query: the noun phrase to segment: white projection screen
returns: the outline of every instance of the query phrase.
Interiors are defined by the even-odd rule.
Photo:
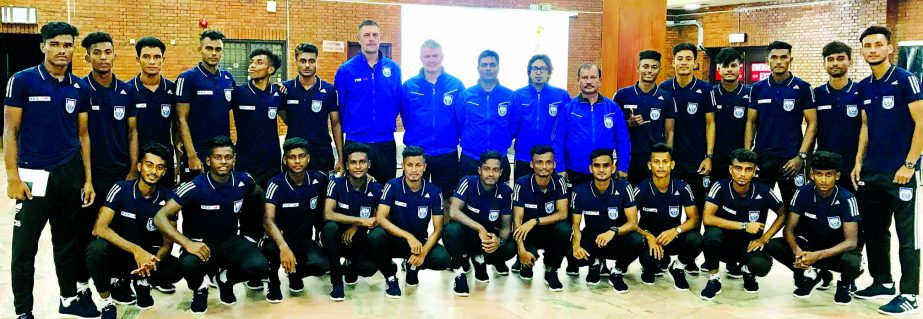
[[[401,62],[404,81],[418,74],[421,67],[420,56],[420,45],[427,39],[434,39],[443,46],[445,71],[461,79],[467,88],[477,83],[477,57],[485,48],[497,51],[500,57],[499,82],[513,91],[528,84],[526,69],[529,58],[536,54],[546,54],[551,58],[554,69],[550,82],[554,86],[566,89],[568,72],[568,54],[569,12],[510,9],[497,9],[417,5],[401,5]]]

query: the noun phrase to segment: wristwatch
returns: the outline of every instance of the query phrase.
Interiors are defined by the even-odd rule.
[[[540,225],[540,218],[538,217],[535,218],[536,224],[535,224],[536,226]]]
[[[806,152],[799,152],[798,154],[798,158],[799,157],[803,160],[807,159],[808,156]]]
[[[677,226],[675,229],[677,233],[677,234],[681,234],[682,232],[682,231],[681,227]]]
[[[748,225],[748,223],[747,222],[743,222],[742,224],[741,222],[741,228],[739,229],[743,230],[747,230],[746,229]]]
[[[915,163],[910,161],[908,161],[904,163],[904,166],[908,168],[913,169],[915,168]]]
[[[706,154],[705,157],[707,159],[713,159],[714,155],[715,154],[708,153],[710,154]]]
[[[608,229],[614,232],[616,236],[619,235],[619,228],[614,226],[612,227],[611,227]]]

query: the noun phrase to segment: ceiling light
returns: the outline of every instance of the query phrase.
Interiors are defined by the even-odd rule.
[[[700,9],[702,6],[702,4],[698,3],[689,3],[691,4],[686,4],[682,7],[686,10],[691,11]]]

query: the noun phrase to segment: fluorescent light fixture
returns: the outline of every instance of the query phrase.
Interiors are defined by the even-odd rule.
[[[690,4],[686,4],[682,7],[686,10],[691,11],[700,9],[702,6],[702,4],[698,3],[688,3]]]

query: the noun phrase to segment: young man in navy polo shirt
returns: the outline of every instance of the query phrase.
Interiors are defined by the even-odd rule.
[[[230,136],[230,124],[228,113],[231,109],[232,92],[237,85],[230,71],[218,69],[218,65],[223,55],[223,33],[215,30],[205,30],[200,34],[198,51],[202,60],[194,67],[180,74],[176,81],[177,121],[185,155],[181,164],[180,180],[186,182],[204,172],[203,164],[207,155],[206,143],[215,136]]]
[[[726,168],[730,166],[730,152],[743,147],[743,139],[745,132],[747,118],[746,115],[751,91],[751,87],[740,82],[740,74],[743,63],[743,58],[740,52],[733,48],[728,47],[720,50],[715,58],[721,78],[721,82],[713,87],[711,91],[712,103],[715,107],[715,144],[710,179],[715,181],[730,178],[730,173]]]
[[[703,217],[705,227],[704,240],[704,249],[705,262],[702,268],[710,273],[707,283],[699,296],[706,300],[713,300],[721,291],[721,284],[719,274],[719,262],[744,264],[741,268],[744,290],[749,293],[758,293],[759,287],[756,277],[763,277],[768,273],[772,265],[772,257],[763,249],[767,243],[785,225],[785,206],[771,188],[764,184],[752,181],[756,171],[757,153],[746,149],[738,149],[731,153],[730,179],[716,181],[709,191]],[[777,216],[770,227],[764,232],[769,210],[775,212]]]
[[[516,96],[514,102],[520,110],[519,115],[514,123],[514,131],[513,135],[516,140],[515,147],[514,181],[522,177],[533,173],[531,166],[532,160],[531,149],[538,145],[551,145],[552,131],[557,115],[562,112],[571,99],[566,90],[552,86],[548,83],[553,71],[553,67],[549,56],[542,54],[531,56],[527,68],[527,72],[529,79],[528,85],[515,91]]]
[[[298,75],[295,79],[283,82],[286,89],[285,100],[279,111],[279,115],[287,125],[286,139],[296,137],[306,140],[310,145],[308,152],[311,157],[307,169],[320,171],[326,174],[332,171],[339,173],[343,168],[343,136],[336,90],[331,83],[323,80],[317,75],[319,50],[315,45],[308,43],[302,43],[295,47],[295,57]],[[336,159],[330,146],[331,136],[336,150]]]
[[[672,149],[665,144],[657,144],[652,147],[648,165],[653,177],[639,183],[636,188],[635,200],[640,212],[638,231],[645,239],[648,247],[647,253],[641,253],[640,260],[642,267],[641,282],[653,286],[655,279],[655,274],[663,268],[668,267],[676,289],[684,291],[690,289],[685,274],[686,265],[695,264],[695,259],[702,251],[702,237],[700,233],[700,218],[696,209],[694,196],[690,186],[680,179],[673,178],[671,174],[675,164],[672,158]],[[678,255],[678,259],[670,265],[671,255]]]
[[[92,240],[86,250],[86,262],[103,303],[101,318],[117,318],[115,303],[125,304],[136,303],[139,308],[146,309],[153,307],[154,301],[150,293],[153,285],[171,285],[182,278],[179,260],[171,255],[173,243],[157,230],[153,222],[155,214],[169,199],[171,191],[159,185],[159,180],[165,176],[167,169],[167,159],[172,153],[171,149],[158,143],[145,144],[141,154],[141,160],[134,169],[140,172],[138,179],[116,182],[108,192],[98,216],[92,234],[97,237]],[[132,287],[136,296],[132,296]]]
[[[850,191],[837,185],[841,176],[841,155],[826,151],[818,151],[812,155],[809,173],[813,184],[804,185],[796,191],[790,206],[783,238],[772,239],[766,246],[766,250],[778,261],[793,271],[795,284],[794,297],[807,298],[822,280],[819,270],[836,271],[841,274],[834,297],[835,304],[847,304],[851,303],[850,289],[856,277],[860,274],[861,250],[857,248],[860,216],[856,199]]]
[[[169,158],[165,158],[167,170],[160,182],[162,186],[173,189],[176,185],[176,174],[174,150],[174,141],[179,139],[177,128],[173,125],[176,119],[175,104],[175,83],[165,78],[161,73],[165,55],[166,46],[159,38],[147,36],[138,40],[135,45],[136,59],[142,70],[137,76],[126,82],[127,86],[127,91],[131,94],[135,104],[138,139],[138,145],[146,145],[150,143],[158,143],[170,148]]]
[[[485,151],[480,157],[478,175],[465,176],[460,181],[450,202],[450,216],[452,220],[446,227],[443,241],[451,257],[451,268],[455,271],[454,293],[459,296],[468,296],[469,290],[466,274],[461,265],[468,262],[468,255],[474,260],[475,279],[480,282],[488,282],[487,264],[492,264],[500,275],[508,275],[508,269],[504,263],[515,255],[516,246],[511,238],[511,207],[512,188],[499,180],[505,167],[504,157],[495,151]]]
[[[571,241],[572,247],[570,254],[578,264],[585,265],[589,264],[589,270],[585,279],[588,284],[595,285],[599,283],[602,265],[609,259],[615,259],[615,265],[609,275],[609,282],[618,293],[627,293],[628,287],[624,280],[628,267],[644,250],[644,239],[636,232],[638,224],[638,214],[635,202],[635,190],[627,181],[614,178],[615,166],[611,149],[596,149],[590,155],[590,169],[593,177],[592,181],[576,186],[571,194],[570,207],[573,236]],[[586,225],[581,229],[582,222]]]
[[[329,268],[329,263],[325,254],[311,238],[315,224],[323,212],[324,192],[327,185],[327,176],[320,172],[306,169],[311,158],[308,153],[309,143],[302,138],[294,137],[284,142],[282,160],[288,170],[270,179],[265,194],[265,209],[263,225],[268,236],[261,241],[261,248],[269,263],[269,279],[266,291],[266,300],[272,303],[281,302],[282,296],[278,272],[280,265],[288,275],[290,291],[299,292],[304,289],[303,278],[309,276],[322,276]]]
[[[461,92],[455,100],[457,121],[459,128],[461,154],[458,174],[459,178],[477,174],[480,167],[477,158],[483,153],[490,150],[500,153],[503,158],[501,162],[502,172],[499,178],[500,183],[509,183],[512,168],[507,158],[507,152],[513,142],[514,126],[517,121],[520,106],[513,103],[515,95],[513,91],[500,84],[498,79],[499,67],[499,54],[492,50],[485,50],[479,54],[477,68],[479,77],[478,83]]]
[[[19,318],[32,318],[35,256],[38,250],[38,243],[45,224],[50,222],[56,274],[61,296],[59,314],[83,317],[95,317],[100,315],[87,292],[78,298],[74,263],[83,263],[76,241],[87,229],[70,224],[78,216],[81,206],[87,206],[94,201],[95,195],[90,172],[90,145],[87,130],[87,110],[79,109],[80,88],[86,84],[67,70],[73,56],[74,45],[78,32],[76,28],[64,22],[50,22],[41,27],[43,60],[42,64],[16,73],[10,79],[5,90],[4,109],[5,119],[3,139],[8,196],[20,205],[13,222],[11,277],[15,311]],[[48,172],[44,179],[24,178],[19,174],[26,175],[28,169]],[[47,184],[45,195],[32,194],[41,184]]]
[[[378,270],[376,262],[370,258],[370,244],[368,240],[368,231],[377,225],[375,214],[381,198],[382,186],[368,174],[370,149],[368,145],[360,143],[349,143],[344,149],[344,157],[348,175],[332,178],[328,184],[324,208],[324,217],[326,221],[321,234],[322,246],[331,264],[330,274],[331,288],[330,299],[334,301],[345,301],[344,282],[351,286],[357,283],[359,275],[370,277]],[[339,262],[341,257],[346,259],[345,266]]]
[[[423,172],[425,179],[430,181],[442,190],[453,190],[458,182],[458,168],[459,162],[458,147],[459,135],[455,110],[455,97],[465,89],[463,83],[457,78],[446,72],[442,64],[444,56],[441,45],[433,40],[427,40],[420,47],[420,58],[423,65],[419,74],[406,81],[403,85],[403,96],[400,111],[403,125],[405,129],[404,144],[420,146],[424,151],[428,168]]]
[[[565,178],[554,173],[555,168],[554,149],[547,145],[536,145],[530,151],[532,158],[529,170],[535,172],[516,179],[513,194],[513,212],[514,237],[518,253],[518,263],[522,265],[519,275],[521,279],[532,279],[533,273],[532,268],[538,259],[538,249],[544,250],[544,280],[551,291],[561,291],[563,286],[558,277],[558,270],[567,251],[572,228],[568,220],[568,190]]]
[[[848,76],[848,71],[852,64],[852,48],[843,43],[835,41],[825,45],[822,52],[824,60],[824,67],[829,77],[828,82],[813,89],[817,111],[817,151],[828,151],[836,153],[842,156],[842,166],[841,171],[851,171],[854,166],[862,120],[860,112],[861,101],[858,92],[859,85],[851,80]],[[845,177],[837,180],[838,185],[853,192],[855,191],[849,178]]]
[[[357,142],[368,144],[370,148],[369,159],[373,165],[369,169],[369,174],[379,181],[387,181],[394,178],[396,173],[396,146],[394,138],[397,117],[402,97],[401,70],[398,64],[384,55],[380,50],[380,28],[376,21],[364,20],[358,26],[357,39],[361,46],[360,53],[340,66],[335,75],[335,84],[342,114],[343,130],[346,134],[347,143]]]
[[[791,44],[775,40],[768,46],[769,52],[767,61],[772,71],[771,76],[754,84],[752,88],[744,141],[744,148],[753,150],[759,154],[757,165],[760,169],[756,180],[772,188],[778,184],[784,202],[789,202],[796,188],[805,184],[804,167],[808,152],[812,149],[817,128],[817,113],[810,84],[792,74],[789,69],[793,60]],[[802,134],[802,122],[808,123]]]
[[[235,159],[235,149],[231,139],[223,135],[211,139],[204,150],[208,152],[207,163],[210,170],[183,184],[175,190],[173,196],[155,216],[155,225],[168,238],[183,247],[180,259],[183,269],[183,276],[193,293],[190,309],[195,315],[207,312],[208,284],[203,279],[211,269],[219,269],[216,279],[221,303],[227,305],[235,304],[237,300],[233,290],[234,285],[247,279],[263,280],[268,276],[269,263],[260,251],[255,242],[239,234],[239,216],[245,197],[262,195],[262,190],[247,173],[233,171]],[[169,221],[176,218],[181,209],[183,213],[183,233],[179,232]]]
[[[397,268],[390,259],[397,258],[406,259],[406,283],[410,286],[417,286],[419,269],[446,270],[450,264],[449,253],[438,242],[442,234],[443,223],[442,194],[438,186],[426,182],[421,176],[427,167],[424,157],[424,151],[420,147],[409,145],[404,148],[402,164],[404,175],[388,182],[383,188],[381,201],[378,206],[376,219],[380,226],[370,231],[368,236],[373,254],[379,270],[386,279],[386,297],[397,298],[402,295],[396,275]],[[433,226],[433,232],[428,231],[429,226]]]
[[[661,53],[651,50],[647,50],[639,52],[638,79],[637,84],[619,89],[613,97],[613,101],[619,105],[626,117],[629,135],[631,136],[631,159],[628,169],[628,181],[632,184],[636,184],[651,176],[647,164],[651,147],[658,143],[665,143],[672,146],[674,129],[676,106],[671,94],[664,90],[657,87],[656,81],[661,70]]]
[[[920,248],[916,242],[919,233],[915,208],[917,181],[915,175],[919,173],[920,154],[923,149],[923,96],[920,79],[903,69],[890,64],[889,57],[893,52],[890,31],[885,27],[873,26],[865,30],[860,37],[861,51],[873,74],[860,82],[858,92],[860,99],[863,122],[855,166],[851,174],[862,215],[862,228],[868,256],[868,269],[874,281],[872,285],[855,293],[856,297],[864,299],[894,297],[889,303],[879,308],[880,312],[894,315],[918,312],[918,303],[920,263]],[[892,215],[898,237],[899,256],[901,272],[900,295],[894,296],[896,292],[891,274],[890,251],[891,242],[890,231]]]

